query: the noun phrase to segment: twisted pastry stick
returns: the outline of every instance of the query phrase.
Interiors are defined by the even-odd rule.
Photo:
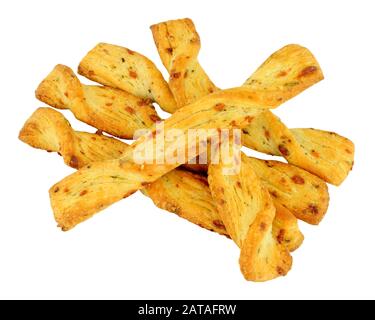
[[[200,48],[200,38],[191,19],[181,19],[177,20],[172,20],[150,26],[161,60],[170,75],[169,86],[173,94],[179,108],[185,105],[192,103],[201,97],[218,90],[218,89],[209,78],[199,63],[197,59]]]
[[[208,172],[208,179],[212,195],[217,207],[219,213],[230,236],[241,249],[240,262],[241,271],[247,280],[258,281],[263,281],[270,280],[279,276],[284,275],[290,270],[292,263],[292,259],[287,248],[278,242],[272,231],[276,210],[271,197],[266,188],[261,182],[251,165],[247,160],[246,156],[242,153],[242,159],[240,173],[233,175],[227,175],[223,174],[225,166],[221,163],[217,165],[210,164]]]
[[[104,85],[124,90],[138,97],[145,99],[150,99],[157,102],[162,109],[168,112],[174,112],[176,109],[176,103],[166,81],[161,74],[152,61],[140,54],[131,50],[122,47],[104,43],[99,43],[84,57],[79,66],[78,71],[79,74]]]
[[[289,163],[302,168],[318,176],[329,183],[336,185],[340,185],[347,176],[353,166],[354,150],[354,145],[350,140],[335,133],[313,129],[289,129],[274,115],[267,111],[256,117],[248,127],[243,130],[243,141],[244,145],[261,152],[284,157]]]
[[[177,167],[179,163],[171,165],[157,165],[153,164],[139,165],[132,163],[132,156],[131,152],[120,159],[93,164],[66,178],[51,188],[50,192],[51,204],[57,221],[64,230],[68,230],[113,203],[128,196],[148,184],[155,181],[163,175]],[[187,130],[192,129],[243,128],[249,124],[253,118],[269,108],[276,107],[313,83],[309,77],[300,82],[295,88],[286,90],[282,87],[274,89],[270,80],[269,82],[274,90],[255,91],[248,85],[232,89],[215,92],[198,100],[194,103],[177,110],[170,118],[164,121],[165,133],[172,129],[180,129],[184,134],[185,141],[187,141]],[[317,62],[308,49],[293,45],[282,48],[271,56],[275,64],[269,63],[263,65],[273,74],[274,68],[280,68],[279,60],[284,58],[287,51],[291,51],[295,70],[306,68],[306,63]],[[130,146],[135,150],[147,141],[155,145],[155,128],[151,136],[143,136]],[[173,159],[175,154],[169,150],[176,150],[172,142],[165,142],[165,149],[171,153],[166,152],[164,159],[153,159],[155,163],[160,163],[168,159]],[[197,155],[197,149],[189,153],[187,148],[184,153],[189,155],[188,161]],[[209,131],[207,136],[209,140],[212,136],[213,132]],[[66,189],[71,192],[65,193],[61,191]],[[297,50],[301,58],[296,56]],[[201,139],[198,143],[203,143]]]
[[[51,151],[58,152],[63,156],[66,164],[77,169],[95,162],[110,159],[114,159],[122,155],[129,149],[128,145],[118,140],[100,135],[74,131],[61,113],[49,108],[38,108],[26,122],[20,133],[19,139],[35,148]],[[158,207],[177,214],[181,217],[204,228],[224,235],[229,236],[219,215],[209,189],[207,179],[208,178],[179,169],[170,172],[145,188],[142,192],[150,197]],[[282,204],[278,206],[273,228],[275,237],[292,251],[298,248],[304,239],[298,228],[297,220],[284,206],[288,207],[290,201],[287,196]],[[317,201],[319,197],[316,192],[305,193],[302,187],[288,189],[284,192],[291,197],[305,198],[309,197],[311,201]],[[317,178],[308,174],[305,176],[303,170],[297,169],[299,175],[305,179],[307,184],[320,185],[322,191],[326,185]],[[272,169],[267,165],[263,167],[258,165],[258,176],[272,177],[272,172],[266,173]],[[285,187],[286,181],[282,184],[269,180],[268,185],[272,186],[272,190]],[[285,171],[291,176],[295,174],[293,166],[284,165]]]
[[[165,175],[141,191],[151,198],[157,207],[172,212],[185,219],[208,230],[230,237],[230,236],[217,210],[217,206],[212,197],[211,192],[208,186],[207,178],[181,169],[176,169]],[[277,209],[272,230],[274,236],[280,244],[284,246],[290,251],[296,250],[302,243],[304,238],[298,227],[298,223],[296,218],[291,212],[281,205],[277,205]]]
[[[277,161],[265,161],[254,158],[248,158],[247,161],[252,167],[252,169],[268,190],[273,199],[274,203],[284,207],[294,214],[295,217],[308,223],[316,225],[320,223],[327,211],[329,202],[329,197],[327,185],[319,178],[306,171],[295,166]]]
[[[131,94],[124,91],[107,87],[82,85],[71,69],[63,65],[57,65],[49,75],[41,82],[36,91],[36,97],[40,100],[58,109],[70,109],[76,118],[100,130],[121,138],[132,139],[136,130],[148,128],[160,119],[150,101],[136,97]]]
[[[297,45],[290,44],[284,47],[272,55],[245,81],[244,85],[249,86],[256,91],[276,100],[280,99],[278,94],[281,90],[289,99],[295,96],[304,90],[320,81],[324,78],[323,74],[318,62],[310,51]]]
[[[19,134],[19,139],[33,147],[51,152],[58,152],[63,158],[65,163],[73,168],[78,169],[92,162],[112,159],[122,157],[130,147],[126,144],[116,139],[97,134],[92,134],[84,132],[79,132],[72,129],[70,124],[61,113],[49,108],[38,108],[26,122]]]

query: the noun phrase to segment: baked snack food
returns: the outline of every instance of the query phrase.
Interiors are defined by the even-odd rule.
[[[176,103],[168,86],[162,75],[153,62],[141,54],[127,48],[105,43],[99,43],[83,58],[79,65],[78,73],[89,79],[110,87],[118,88],[143,99],[149,99],[158,103],[161,108],[168,112],[174,112],[176,109]]]
[[[53,107],[60,109],[68,109],[74,114],[76,118],[104,132],[120,138],[133,139],[135,132],[140,129],[145,129],[153,126],[155,122],[160,120],[150,100],[137,97],[125,91],[105,86],[100,86],[86,85],[82,84],[74,73],[69,67],[62,65],[57,65],[47,77],[41,82],[36,91],[36,96],[40,101],[44,102]]]
[[[198,61],[200,38],[191,19],[179,19],[152,25],[151,29],[160,57],[170,76],[169,83],[164,80],[160,72],[148,58],[124,47],[101,43],[91,50],[81,62],[78,70],[80,74],[104,86],[88,86],[81,83],[69,67],[58,64],[37,89],[36,96],[42,101],[58,109],[70,109],[76,118],[98,129],[97,134],[75,131],[61,113],[49,108],[39,108],[26,122],[19,136],[22,141],[36,148],[58,152],[63,158],[65,163],[79,171],[50,188],[51,204],[57,221],[63,230],[68,230],[115,202],[139,190],[152,199],[156,206],[174,213],[204,228],[232,238],[241,249],[240,266],[245,279],[253,281],[266,281],[285,274],[291,269],[292,259],[290,253],[301,245],[303,236],[299,229],[297,219],[313,224],[319,224],[327,211],[329,198],[326,182],[338,185],[346,178],[353,165],[354,146],[351,141],[334,133],[315,129],[289,129],[270,111],[323,79],[321,68],[309,50],[298,45],[287,45],[270,56],[241,87],[222,90],[215,86]],[[247,147],[269,154],[284,157],[289,163],[252,158],[240,153],[231,157],[231,163],[227,163],[221,157],[217,163],[212,156],[227,145],[222,135],[233,129],[243,130],[242,143]],[[151,102],[157,102],[163,110],[174,114],[162,123]],[[117,137],[131,139],[140,129],[146,132],[130,145],[102,133],[105,132]],[[194,136],[195,147],[189,144],[190,133],[195,130],[205,134]],[[210,159],[208,163],[191,164],[197,157]],[[216,152],[202,151],[201,146],[209,145]],[[228,166],[238,168],[229,175]],[[233,142],[239,143],[238,136]]]

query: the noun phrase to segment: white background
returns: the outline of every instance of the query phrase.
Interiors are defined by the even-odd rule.
[[[197,299],[326,298],[374,298],[375,273],[374,240],[375,208],[374,171],[374,89],[375,85],[374,12],[373,1],[192,1],[34,1],[1,1],[0,8],[1,131],[0,298],[151,298],[164,299],[193,298]],[[165,72],[154,46],[149,26],[154,23],[188,16],[194,20],[202,42],[200,62],[215,83],[222,88],[240,85],[271,53],[290,42],[306,46],[315,54],[325,74],[325,80],[279,108],[276,112],[289,127],[313,127],[337,132],[352,139],[356,145],[355,168],[340,188],[330,187],[331,202],[327,216],[320,226],[313,227],[300,222],[306,241],[295,254],[293,269],[286,277],[265,283],[256,284],[244,281],[238,266],[239,251],[231,241],[197,227],[169,213],[157,209],[150,200],[138,193],[116,204],[69,232],[63,233],[56,226],[49,204],[48,188],[71,172],[57,155],[33,149],[17,140],[18,133],[24,122],[41,103],[34,98],[34,90],[39,83],[58,62],[75,68],[86,52],[101,41],[122,45],[147,55]],[[69,112],[64,112],[76,129],[95,131],[75,120]]]

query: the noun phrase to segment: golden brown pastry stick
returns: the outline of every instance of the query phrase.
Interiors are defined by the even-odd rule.
[[[354,145],[350,140],[332,132],[313,129],[289,129],[274,115],[270,112],[265,112],[255,118],[248,127],[243,130],[243,141],[244,145],[261,152],[284,157],[289,163],[300,167],[318,176],[328,182],[335,185],[340,185],[347,176],[353,165],[354,151]]]
[[[132,163],[132,155],[130,154],[118,160],[108,161],[101,163],[96,163],[88,168],[82,169],[53,186],[50,191],[51,204],[57,221],[64,230],[68,230],[113,203],[125,197],[142,188],[147,184],[153,182],[179,165],[139,165]],[[272,107],[276,107],[313,83],[310,77],[303,78],[295,87],[287,90],[282,87],[274,88],[271,80],[267,81],[273,89],[269,91],[261,89],[259,93],[246,84],[241,87],[219,91],[204,97],[193,103],[178,110],[168,119],[163,123],[166,132],[171,129],[179,129],[183,131],[186,140],[187,130],[192,129],[242,128],[248,125],[252,119],[266,109]],[[276,63],[265,63],[263,68],[270,68],[274,70],[274,65],[278,65],[279,59],[284,60],[285,52],[292,51],[293,64],[296,69],[305,67],[306,60],[316,61],[310,52],[305,48],[294,45],[283,47],[272,56]],[[146,138],[142,137],[131,146],[135,149],[144,144]],[[174,158],[173,154],[166,155],[165,159]],[[151,143],[155,144],[155,138],[153,134]],[[195,158],[194,153],[189,153],[190,158]],[[61,191],[66,189],[71,192],[65,193]],[[299,63],[299,54],[303,63]],[[168,142],[164,146],[168,150]]]
[[[218,212],[215,203],[212,198],[211,192],[208,186],[207,178],[181,169],[177,169],[170,172],[141,191],[149,196],[158,207],[175,213],[181,217],[204,228],[224,235],[230,237]],[[295,251],[302,243],[304,238],[298,227],[298,222],[294,215],[284,207],[276,204],[277,211],[273,223],[273,232],[278,242],[286,246],[289,251]]]
[[[97,161],[117,158],[129,149],[128,145],[118,140],[100,135],[75,131],[61,113],[49,108],[38,108],[26,122],[21,131],[19,137],[22,141],[35,148],[57,152],[62,155],[66,164],[77,169]],[[209,230],[228,236],[214,203],[208,185],[207,178],[180,169],[176,169],[165,175],[145,188],[143,192],[160,208],[176,213],[181,217]],[[275,236],[292,251],[298,248],[303,240],[303,236],[299,230],[296,218],[286,209],[281,206],[277,211],[274,223]],[[269,170],[266,165],[265,170]]]
[[[324,131],[305,129],[294,129],[290,130],[274,115],[269,110],[255,119],[244,131],[243,141],[244,145],[261,152],[282,156],[290,163],[300,167],[320,177],[330,183],[338,185],[346,178],[353,164],[354,147],[351,141],[336,134]],[[282,87],[293,95],[301,91],[300,87],[307,87],[323,79],[323,75],[317,62],[311,54],[301,54],[297,46],[288,46],[277,52],[277,60],[273,55],[244,83],[259,91],[273,91],[278,92]]]
[[[318,62],[309,50],[298,45],[294,44],[290,44],[277,51],[272,55],[245,81],[244,85],[251,87],[258,92],[263,92],[268,96],[277,98],[277,93],[281,90],[286,91],[289,97],[294,97],[305,89],[324,79],[323,74]],[[273,96],[270,92],[274,92]]]
[[[268,58],[248,79],[243,85],[253,89],[259,94],[265,96],[270,101],[277,102],[282,96],[287,100],[294,97],[306,89],[320,81],[324,78],[322,71],[317,60],[309,50],[296,44],[290,44],[277,51]],[[289,71],[284,75],[285,70]]]
[[[247,280],[256,281],[267,281],[286,274],[290,270],[292,263],[292,259],[287,248],[278,242],[273,232],[273,226],[276,210],[271,197],[266,188],[256,174],[246,156],[242,154],[240,173],[233,175],[226,175],[224,169],[226,166],[221,163],[216,165],[210,164],[208,172],[208,179],[212,195],[218,210],[220,216],[228,232],[231,237],[241,249],[240,262],[241,271]]]
[[[151,100],[157,102],[162,109],[168,112],[174,112],[176,109],[176,103],[170,90],[167,83],[160,72],[156,67],[153,62],[144,56],[136,52],[126,48],[114,45],[103,43],[99,43],[84,57],[79,66],[78,71],[79,74],[104,85],[124,90],[138,97]]]
[[[58,152],[63,158],[66,164],[76,169],[80,168],[92,162],[113,159],[121,157],[130,147],[126,144],[116,139],[99,134],[93,134],[82,132],[74,131],[69,123],[62,114],[50,108],[38,108],[25,123],[19,134],[19,139],[33,147],[51,152]]]
[[[199,63],[197,59],[200,48],[200,38],[191,19],[184,19],[172,20],[153,25],[151,27],[152,34],[161,59],[170,76],[169,85],[179,108],[180,107],[189,104],[204,96],[217,90],[218,89],[209,78]]]
[[[297,218],[311,224],[318,224],[323,218],[328,209],[329,197],[327,185],[321,179],[306,171],[295,166],[277,161],[266,161],[253,158],[248,158],[247,160],[269,191],[274,200],[294,214]]]
[[[63,65],[57,65],[53,70],[41,83],[36,91],[36,97],[40,100],[58,109],[70,109],[76,118],[100,130],[121,138],[132,139],[136,130],[148,128],[152,126],[155,122],[160,120],[154,108],[149,100],[142,99],[124,91],[107,87],[83,85],[70,68]]]
[[[183,218],[206,229],[228,237],[229,236],[218,214],[209,189],[206,177],[178,168],[163,176],[142,190],[144,194],[151,198],[155,205],[160,208],[174,213]]]

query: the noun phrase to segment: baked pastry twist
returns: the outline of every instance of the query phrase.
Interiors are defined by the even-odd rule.
[[[177,108],[176,103],[170,90],[167,83],[160,72],[156,67],[153,62],[144,56],[132,50],[118,46],[104,43],[99,43],[84,57],[79,66],[78,73],[89,79],[107,86],[121,89],[141,98],[157,102],[162,109],[168,112],[174,112]]]
[[[354,160],[354,145],[350,140],[335,133],[314,129],[288,129],[272,112],[264,112],[256,117],[254,120],[247,128],[243,129],[243,141],[244,145],[260,152],[284,157],[289,163],[300,167],[318,176],[329,183],[336,185],[340,185],[345,179],[353,166]]]
[[[78,169],[92,162],[113,159],[123,156],[129,148],[128,145],[116,139],[99,134],[92,134],[84,132],[74,131],[69,123],[61,113],[50,108],[38,108],[26,122],[19,134],[20,140],[36,148],[52,152],[58,152],[63,158],[65,163],[69,166]]]
[[[194,102],[198,99],[218,89],[209,78],[197,60],[200,49],[200,38],[191,19],[178,19],[156,24],[151,26],[151,30],[161,59],[170,76],[169,82],[169,86],[173,94],[179,108]]]
[[[74,114],[76,118],[102,131],[121,138],[132,139],[136,130],[148,128],[152,126],[155,122],[160,120],[156,112],[149,99],[143,99],[121,90],[108,87],[98,86],[91,86],[82,84],[74,73],[70,68],[63,65],[57,65],[49,75],[41,82],[36,91],[36,97],[51,106],[60,109],[69,109]]]
[[[241,271],[247,280],[258,281],[266,281],[284,275],[290,270],[292,263],[292,259],[288,250],[284,245],[279,243],[273,233],[273,226],[276,210],[271,197],[266,187],[263,185],[244,154],[242,154],[242,159],[239,173],[234,175],[226,175],[224,172],[225,165],[221,163],[217,165],[212,164],[209,166],[208,179],[213,199],[214,199],[220,216],[229,234],[241,249],[240,262]]]

